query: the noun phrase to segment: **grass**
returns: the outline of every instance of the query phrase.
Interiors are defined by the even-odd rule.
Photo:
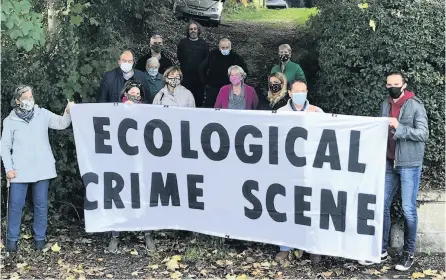
[[[278,9],[272,9],[260,8],[256,9],[250,8],[243,8],[245,9],[240,9],[236,12],[224,14],[224,21],[228,22],[241,21],[246,21],[260,23],[269,23],[271,24],[276,23],[287,24],[304,25],[311,15],[317,14],[317,8],[300,8]]]

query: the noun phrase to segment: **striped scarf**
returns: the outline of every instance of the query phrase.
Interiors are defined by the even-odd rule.
[[[33,118],[34,112],[34,107],[32,110],[28,111],[20,109],[20,107],[16,107],[14,110],[17,116],[21,119],[29,123],[32,118]]]

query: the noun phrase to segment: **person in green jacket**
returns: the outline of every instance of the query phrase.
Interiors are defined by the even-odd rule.
[[[296,80],[306,81],[305,74],[300,65],[294,62],[290,61],[292,51],[290,45],[286,44],[279,45],[279,51],[280,63],[272,68],[271,74],[278,72],[285,74],[288,82],[291,83]]]

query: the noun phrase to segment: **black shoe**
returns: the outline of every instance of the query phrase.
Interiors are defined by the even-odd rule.
[[[35,242],[36,250],[40,251],[41,249],[42,251],[45,246],[46,245],[45,240],[36,240]]]
[[[414,262],[414,253],[404,252],[402,258],[395,267],[396,270],[402,271],[406,271],[410,269]]]
[[[16,252],[17,250],[17,241],[13,241],[7,240],[6,245],[6,251],[9,252]]]
[[[387,261],[388,257],[388,255],[387,251],[381,254],[381,259],[379,263],[375,263],[370,261],[359,261],[358,263],[361,265],[365,266],[369,266],[375,264],[383,263],[383,262]]]

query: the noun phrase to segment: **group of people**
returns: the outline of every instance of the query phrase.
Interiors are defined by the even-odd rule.
[[[321,108],[309,104],[307,96],[308,92],[304,72],[298,64],[291,61],[291,46],[284,44],[279,47],[278,64],[273,67],[269,76],[267,94],[258,95],[254,88],[244,83],[249,71],[242,57],[233,51],[230,40],[225,38],[220,41],[218,49],[210,51],[207,43],[201,37],[201,26],[195,22],[187,24],[187,36],[179,42],[177,54],[180,65],[176,67],[163,52],[163,37],[156,33],[150,39],[150,52],[136,62],[133,53],[129,50],[124,51],[119,59],[117,68],[105,73],[97,95],[97,103],[122,102],[129,104],[145,103],[159,105],[247,110],[257,109],[302,112],[324,112]],[[36,248],[41,250],[45,244],[47,222],[48,190],[50,180],[56,177],[55,163],[48,137],[48,129],[65,129],[71,124],[70,101],[62,117],[35,105],[31,86],[20,86],[14,91],[11,104],[13,109],[3,123],[1,153],[7,179],[11,182],[8,209],[8,220],[6,250],[16,252],[20,231],[22,211],[28,186],[32,188],[34,208],[34,228]],[[399,72],[388,73],[386,86],[388,94],[382,104],[381,116],[389,118],[385,187],[384,230],[382,248],[382,261],[386,261],[390,227],[390,207],[397,189],[401,186],[404,216],[406,223],[403,257],[395,269],[407,270],[413,265],[417,227],[416,199],[420,182],[425,143],[428,137],[427,116],[422,101],[409,90],[404,75]],[[278,261],[293,257],[291,248],[281,246],[276,257]],[[108,252],[115,252],[118,247],[119,232],[112,232]],[[156,247],[149,232],[145,232],[146,247],[152,250]],[[309,253],[313,262],[320,262],[321,256]],[[361,261],[362,265],[371,265],[369,261]],[[259,102],[264,97],[265,102]]]

